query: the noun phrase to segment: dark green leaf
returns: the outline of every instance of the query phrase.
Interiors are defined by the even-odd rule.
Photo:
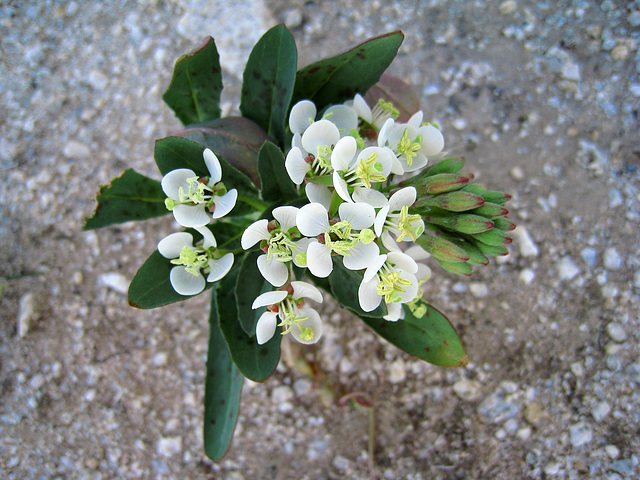
[[[329,278],[329,283],[333,296],[343,305],[358,315],[379,318],[383,317],[387,312],[383,302],[374,310],[370,312],[363,311],[359,304],[358,291],[362,279],[362,275],[345,267],[342,262],[334,257],[334,268]]]
[[[188,168],[194,171],[199,176],[210,176],[203,158],[204,145],[182,137],[171,136],[156,140],[154,156],[159,169],[163,175],[178,168]],[[230,215],[234,216],[247,214],[248,210],[240,205],[242,197],[258,197],[258,191],[249,178],[232,165],[221,155],[216,153],[222,169],[222,181],[228,189],[234,188],[238,189],[239,200]]]
[[[370,39],[343,54],[314,63],[305,67],[297,72],[292,104],[304,99],[312,100],[320,111],[329,105],[341,103],[354,97],[356,93],[363,94],[376,83],[395,57],[404,37],[400,30]]]
[[[285,168],[285,157],[282,151],[277,146],[270,142],[265,142],[259,153],[258,160],[258,168],[262,187],[261,191],[264,201],[273,202],[287,201],[298,197],[295,185],[291,180]]]
[[[296,77],[297,57],[295,42],[291,34],[284,25],[277,25],[265,33],[254,47],[250,55],[244,71],[240,110],[243,116],[254,121],[278,141],[279,145],[284,146],[285,123]]]
[[[207,37],[194,51],[180,57],[175,64],[173,78],[163,97],[164,102],[172,109],[183,124],[198,122],[219,118],[221,113],[220,106],[220,96],[222,88],[221,70],[219,62],[219,56],[214,41],[211,37]]]
[[[363,321],[377,333],[388,341],[402,350],[416,357],[438,366],[449,367],[461,367],[468,363],[468,356],[455,329],[444,315],[432,306],[419,300],[414,310],[419,314],[423,312],[422,316],[414,315],[408,306],[404,305],[405,318],[393,323],[383,319],[365,317],[361,317]]]
[[[239,320],[235,296],[235,289],[238,278],[239,268],[235,268],[223,279],[217,291],[218,310],[220,326],[234,362],[244,376],[254,381],[259,382],[266,380],[274,371],[279,361],[281,336],[279,327],[272,339],[263,345],[258,344],[255,335],[250,336],[245,333]]]
[[[97,206],[93,215],[86,220],[83,230],[88,230],[100,228],[110,225],[130,221],[144,220],[164,215],[169,213],[164,203],[166,196],[162,190],[160,182],[149,178],[136,172],[132,169],[127,169],[121,176],[113,179],[110,185],[101,186],[97,198]]]
[[[227,451],[231,441],[237,420],[243,380],[243,376],[233,362],[219,325],[216,297],[215,291],[212,295],[209,323],[210,327],[205,386],[204,411],[204,427],[203,432],[205,453],[210,459],[217,461],[221,459]]]
[[[253,302],[257,296],[273,289],[270,283],[264,279],[257,266],[257,258],[264,253],[260,251],[252,251],[247,254],[242,262],[238,276],[238,280],[235,288],[236,302],[238,314],[238,319],[245,333],[250,336],[255,336],[257,322],[260,316],[265,309],[252,309]]]
[[[257,164],[258,160],[258,153],[264,142],[272,139],[261,127],[249,119],[241,117],[227,117],[216,120],[190,125],[184,130],[174,135],[184,137],[204,145],[225,159],[235,167],[250,178],[256,186],[260,187]]]

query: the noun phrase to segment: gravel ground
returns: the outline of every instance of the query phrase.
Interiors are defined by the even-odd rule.
[[[231,9],[225,2],[200,0],[78,1],[0,1],[0,277],[0,469],[5,479],[55,478],[352,479],[633,479],[640,473],[640,360],[638,352],[640,313],[640,134],[640,1],[371,1],[249,1]],[[447,313],[462,334],[472,362],[467,368],[446,370],[424,364],[386,344],[334,303],[325,302],[326,334],[321,343],[297,352],[317,368],[312,378],[285,359],[267,383],[245,386],[236,436],[227,457],[217,465],[204,458],[201,433],[207,298],[151,311],[132,310],[126,303],[126,285],[160,239],[175,229],[170,218],[82,233],[83,219],[92,213],[98,183],[105,183],[128,167],[159,179],[152,157],[154,140],[179,129],[179,123],[159,98],[169,83],[175,59],[208,34],[215,36],[225,73],[224,112],[237,110],[241,72],[250,48],[264,31],[280,21],[288,24],[297,40],[301,65],[340,52],[370,36],[401,28],[407,37],[390,71],[410,82],[421,96],[426,115],[441,124],[450,153],[467,156],[467,166],[485,185],[511,192],[517,239],[511,253],[469,279],[452,276],[433,265],[435,275],[425,288],[431,303]],[[335,401],[350,392],[366,392],[375,402],[376,444],[373,472],[367,453],[368,416]]]

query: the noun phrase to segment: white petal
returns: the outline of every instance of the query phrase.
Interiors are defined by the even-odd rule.
[[[292,281],[291,285],[293,288],[293,293],[292,297],[296,300],[303,298],[309,298],[319,303],[323,303],[323,298],[321,292],[314,286],[306,282],[300,281]]]
[[[299,210],[297,207],[289,206],[276,207],[272,212],[273,217],[277,220],[280,225],[281,230],[286,231],[296,226],[296,216]]]
[[[279,287],[285,284],[289,277],[289,270],[286,264],[276,259],[276,257],[272,257],[267,261],[268,255],[265,254],[258,257],[257,261],[257,265],[263,277],[274,286]]]
[[[353,200],[358,203],[366,203],[376,208],[382,208],[387,204],[388,200],[386,196],[381,192],[374,189],[360,187],[356,187],[353,194]]]
[[[405,173],[404,168],[402,164],[394,154],[394,158],[392,166],[391,173],[395,174],[396,175],[402,175]]]
[[[348,222],[352,224],[353,229],[358,230],[371,227],[374,223],[376,215],[374,208],[370,205],[365,203],[342,203],[339,208],[339,213],[340,219]]]
[[[203,237],[203,247],[206,249],[217,246],[217,243],[213,233],[208,228],[204,227],[195,227],[195,230],[199,232]]]
[[[267,342],[272,338],[275,333],[276,328],[277,324],[277,313],[269,311],[265,311],[261,316],[258,321],[256,325],[256,331],[257,343],[261,345]]]
[[[390,197],[389,202],[391,212],[396,212],[401,210],[405,206],[411,206],[416,200],[417,196],[417,192],[415,187],[409,186],[401,189],[397,191]]]
[[[172,268],[170,272],[170,281],[175,291],[181,295],[196,295],[204,290],[206,283],[205,279],[201,274],[195,275],[187,271],[185,266],[180,265]]]
[[[335,105],[328,108],[323,115],[323,118],[327,119],[336,125],[341,132],[348,135],[351,131],[353,129],[357,128],[358,124],[358,116],[354,108],[344,105]]]
[[[179,200],[179,190],[181,186],[186,194],[189,189],[189,182],[186,180],[197,176],[191,169],[176,169],[166,174],[161,181],[161,187],[165,194],[172,199]]]
[[[359,117],[365,121],[370,124],[372,123],[372,113],[370,108],[364,99],[360,94],[356,94],[353,101],[353,107],[356,111]]]
[[[328,213],[324,206],[319,203],[314,202],[301,207],[296,216],[296,223],[303,236],[313,237],[325,232],[330,229]]]
[[[378,137],[378,146],[383,147],[388,143],[389,139],[389,135],[391,131],[394,127],[395,123],[393,118],[388,118],[383,125],[379,132]]]
[[[379,254],[379,248],[377,244],[373,242],[368,244],[358,243],[354,248],[349,251],[350,255],[345,255],[343,258],[344,265],[347,269],[354,270],[361,270],[369,267],[377,258]]]
[[[375,276],[386,261],[388,255],[384,254],[375,258],[367,268],[364,274],[363,278],[363,282],[366,283],[370,281]]]
[[[203,157],[208,170],[210,174],[209,184],[212,185],[220,181],[222,177],[222,171],[220,163],[217,157],[211,150],[207,148],[203,153]]]
[[[317,111],[314,103],[308,100],[302,100],[294,105],[291,110],[289,121],[289,126],[293,134],[302,134],[315,119]]]
[[[415,274],[418,270],[418,266],[416,262],[412,258],[405,254],[399,251],[388,253],[387,263],[394,266],[397,270],[408,273]]]
[[[379,305],[383,297],[377,294],[377,286],[380,282],[379,276],[375,275],[372,279],[367,282],[361,282],[358,291],[358,295],[360,306],[365,312],[369,312],[375,310]]]
[[[302,151],[299,148],[295,147],[288,152],[285,162],[285,167],[290,178],[296,185],[300,185],[304,180],[306,173],[311,169],[310,164],[305,161]]]
[[[420,261],[425,260],[432,256],[423,248],[419,245],[414,245],[406,249],[404,253],[408,255],[416,261]]]
[[[336,192],[343,200],[350,203],[354,203],[350,195],[348,190],[348,186],[345,180],[340,176],[338,171],[334,169],[333,176],[333,185]]]
[[[402,303],[391,303],[386,305],[388,314],[382,317],[388,321],[395,322],[400,319],[402,311]]]
[[[193,238],[191,234],[186,232],[178,232],[169,235],[160,241],[157,247],[160,254],[164,257],[170,259],[178,258],[183,247],[188,246],[193,247]]]
[[[268,230],[268,220],[264,219],[260,219],[247,227],[242,236],[241,240],[241,244],[242,248],[246,250],[250,248],[257,243],[263,240],[267,240],[271,238],[271,234]]]
[[[215,207],[211,217],[215,218],[221,218],[228,214],[235,206],[237,201],[238,193],[236,189],[230,189],[225,195],[219,196],[214,197],[214,203]]]
[[[300,315],[308,317],[306,320],[294,324],[291,334],[294,338],[294,339],[303,344],[312,344],[318,342],[322,335],[323,327],[321,319],[318,313],[313,308],[303,308],[298,311]],[[306,339],[301,338],[302,329],[306,329],[309,328],[313,331],[314,336],[310,339],[304,338]]]
[[[422,147],[421,151],[428,157],[438,154],[444,149],[444,138],[440,130],[432,125],[428,125],[420,128],[420,133],[422,136]]]
[[[401,250],[396,242],[393,238],[388,230],[385,230],[380,237],[382,241],[384,247],[390,252],[401,252]]]
[[[256,298],[252,304],[252,309],[256,309],[263,306],[267,306],[280,303],[287,297],[288,293],[283,290],[276,290],[263,293]]]
[[[406,157],[404,155],[398,159],[400,162],[405,173],[406,172],[412,172],[420,169],[427,165],[428,160],[425,154],[418,150],[415,157],[412,158],[412,162],[410,166],[407,163]]]
[[[210,260],[208,264],[211,269],[207,279],[208,282],[214,282],[218,281],[224,277],[230,270],[233,265],[234,261],[234,257],[233,253],[227,253],[222,257],[218,259],[214,260]]]
[[[335,146],[331,155],[331,163],[334,170],[346,171],[354,159],[357,149],[357,143],[355,137],[347,136],[340,139]]]
[[[209,223],[211,217],[206,212],[203,204],[195,205],[189,205],[181,204],[175,206],[173,209],[173,214],[176,221],[181,225],[185,227],[201,227]]]
[[[330,147],[336,144],[340,138],[340,134],[338,129],[334,124],[327,120],[321,120],[314,123],[310,126],[306,130],[302,136],[302,143],[304,150],[316,156],[318,155],[318,147]]]
[[[376,217],[374,225],[374,232],[379,238],[382,234],[384,225],[390,208],[388,204],[379,211]]]
[[[416,278],[420,281],[428,281],[431,277],[432,273],[430,268],[427,266],[423,264],[419,263],[418,266],[418,271],[416,274]]]
[[[322,205],[327,212],[330,208],[332,197],[332,193],[327,186],[310,182],[305,185],[305,192],[310,202],[314,203],[318,203]]]
[[[391,170],[393,162],[393,155],[389,149],[377,147],[367,147],[359,153],[357,157],[356,164],[362,160],[366,159],[373,155],[377,155],[377,161],[382,165],[383,169],[380,173],[387,178]]]
[[[318,242],[312,242],[307,249],[307,266],[311,273],[316,276],[322,278],[326,278],[331,274],[333,267],[330,248],[325,245]]]
[[[297,133],[293,135],[291,144],[292,148],[297,148],[303,151],[302,141],[301,138],[301,134]]]
[[[423,113],[421,110],[412,115],[412,116],[407,123],[409,125],[416,129],[419,129],[423,119]]]
[[[403,287],[404,292],[400,292],[401,299],[401,303],[406,303],[412,301],[416,296],[418,292],[418,283],[415,275],[408,273],[404,272],[400,277],[410,281],[411,285]]]

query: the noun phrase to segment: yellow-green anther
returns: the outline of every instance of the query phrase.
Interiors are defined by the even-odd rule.
[[[174,199],[173,199],[169,197],[165,199],[165,204],[166,208],[170,211],[172,211],[176,205],[177,204]]]
[[[311,342],[315,337],[315,332],[310,327],[306,327],[301,329],[300,338],[306,342]]]
[[[413,159],[417,154],[421,147],[421,136],[419,136],[413,141],[408,138],[408,129],[405,128],[402,136],[397,146],[397,153],[406,157],[407,165],[410,166],[412,165]]]
[[[396,119],[399,117],[400,113],[394,106],[392,102],[386,101],[383,98],[379,99],[377,104],[385,113],[389,115],[393,118]]]
[[[349,222],[344,220],[334,224],[330,228],[331,233],[333,233],[337,236],[342,240],[349,238],[351,234],[352,224]]]
[[[423,122],[422,121],[421,126],[432,126],[438,129],[438,130],[442,130],[441,129],[438,123],[434,122]]]
[[[400,234],[396,240],[401,241],[408,235],[414,242],[423,232],[423,227],[420,222],[421,218],[420,215],[414,214],[408,214],[408,206],[406,205],[402,207],[400,214],[400,219],[398,222],[398,227],[400,231]],[[415,223],[417,225],[411,225]]]
[[[383,165],[378,161],[378,153],[374,152],[369,157],[360,160],[356,168],[356,174],[366,188],[371,188],[371,182],[383,182],[387,180],[387,178],[379,172],[383,172]]]
[[[328,169],[332,170],[332,166],[330,161],[332,150],[330,146],[318,146],[318,150],[316,160],[321,168]]]
[[[205,254],[198,255],[198,252],[192,248],[188,246],[184,246],[180,252],[179,258],[171,260],[171,263],[175,265],[183,265],[186,267],[186,271],[194,275],[199,275],[199,270],[207,260],[207,255]]]
[[[425,315],[427,311],[427,306],[423,303],[417,305],[417,299],[415,299],[410,302],[407,303],[407,305],[411,311],[413,315],[417,318],[421,318]]]
[[[285,233],[279,232],[270,239],[268,241],[268,253],[267,260],[271,259],[271,257],[275,257],[278,261],[285,262],[292,260],[292,256],[291,249],[295,247],[295,243],[288,238]]]
[[[410,280],[401,277],[401,272],[388,272],[380,275],[381,280],[377,287],[377,294],[385,297],[385,303],[396,303],[402,300],[400,293],[405,293],[404,287],[410,286],[412,284]]]
[[[374,232],[370,229],[367,228],[360,231],[359,235],[358,233],[358,238],[360,242],[364,244],[368,244],[375,240],[376,236]]]

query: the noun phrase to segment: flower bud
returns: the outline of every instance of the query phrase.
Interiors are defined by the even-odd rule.
[[[496,217],[503,217],[508,215],[509,211],[503,207],[497,204],[488,202],[484,202],[484,204],[478,208],[474,210],[471,213],[491,218]],[[467,192],[454,192],[457,193],[463,194]]]
[[[431,223],[445,228],[446,229],[467,234],[476,234],[493,229],[494,225],[493,221],[481,216],[469,214],[458,214],[460,215],[442,216],[425,216],[424,219],[425,223]]]
[[[513,242],[513,238],[501,230],[497,229],[492,229],[485,232],[477,233],[472,235],[475,239],[485,244],[492,246],[498,246],[507,245]]]
[[[465,161],[464,157],[457,158],[457,157],[444,158],[446,159],[441,160],[426,170],[424,176],[428,177],[431,176],[442,173],[456,174],[464,167]]]
[[[471,266],[467,263],[456,263],[442,262],[441,260],[440,265],[446,270],[450,272],[458,275],[471,276],[472,272]]]
[[[439,261],[442,261],[450,263],[460,263],[468,261],[469,257],[463,248],[456,245],[452,242],[443,238],[429,235],[423,235],[416,240],[417,243]]]
[[[481,196],[470,193],[457,191],[438,195],[419,201],[414,205],[418,208],[422,206],[437,207],[449,211],[460,212],[478,208],[483,206],[485,202]],[[481,215],[485,214],[477,213]]]
[[[473,178],[473,174],[463,175],[444,173],[440,173],[426,178],[422,180],[415,186],[420,196],[429,195],[433,195],[455,191],[459,190],[465,186]],[[407,182],[401,182],[401,186]]]

